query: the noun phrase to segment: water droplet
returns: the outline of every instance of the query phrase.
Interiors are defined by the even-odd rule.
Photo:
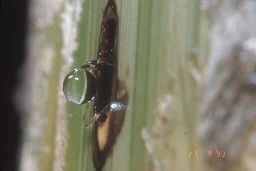
[[[75,69],[68,74],[65,78],[63,84],[63,91],[67,99],[72,102],[77,104],[81,104],[89,102],[95,95],[96,93],[96,81],[94,77],[89,71],[85,69],[79,68],[80,69]]]

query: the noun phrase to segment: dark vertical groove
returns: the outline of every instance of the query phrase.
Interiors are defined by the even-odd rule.
[[[22,1],[1,1],[0,20],[3,31],[3,41],[1,51],[1,63],[4,70],[1,75],[1,84],[5,86],[2,90],[3,94],[3,102],[2,106],[4,110],[1,111],[3,117],[1,120],[5,123],[3,128],[4,132],[2,143],[4,160],[1,166],[1,171],[7,171],[18,170],[18,166],[20,139],[20,115],[19,111],[15,107],[13,101],[14,96],[13,92],[17,85],[20,78],[18,78],[18,72],[25,59],[25,48],[26,40],[27,22],[28,0],[24,0]],[[6,49],[6,53],[4,52]]]

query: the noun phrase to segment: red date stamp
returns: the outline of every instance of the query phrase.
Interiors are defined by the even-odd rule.
[[[212,150],[209,150],[207,153],[207,155],[209,158],[212,157],[225,158],[226,156],[226,152],[224,151],[214,150],[216,151]],[[189,157],[196,156],[200,155],[197,150],[190,150],[188,155]]]

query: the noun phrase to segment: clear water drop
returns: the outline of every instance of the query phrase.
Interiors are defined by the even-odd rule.
[[[63,84],[63,91],[67,99],[72,102],[77,104],[81,104],[89,102],[95,95],[96,93],[96,81],[92,74],[88,71],[86,69],[80,68],[79,69],[75,69],[68,74],[65,78]]]

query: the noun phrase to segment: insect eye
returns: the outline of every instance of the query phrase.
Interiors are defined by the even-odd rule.
[[[81,104],[90,102],[96,94],[96,80],[94,76],[87,70],[82,68],[77,68],[79,69],[75,69],[68,74],[65,78],[63,84],[63,91],[66,98],[70,101],[77,104]]]

